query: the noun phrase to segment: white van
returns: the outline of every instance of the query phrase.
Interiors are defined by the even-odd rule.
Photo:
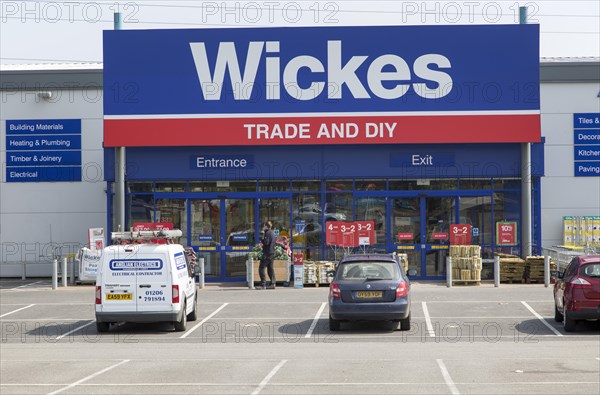
[[[187,320],[193,321],[197,320],[197,295],[193,270],[181,244],[130,244],[109,246],[104,249],[98,268],[95,302],[96,322],[98,332],[108,332],[110,323],[123,322],[145,323],[150,322],[173,322],[176,331],[186,331]]]

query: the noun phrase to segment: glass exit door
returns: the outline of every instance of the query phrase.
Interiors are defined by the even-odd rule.
[[[455,197],[447,196],[434,196],[420,195],[422,196],[393,197],[391,201],[390,214],[390,223],[391,227],[390,238],[393,247],[396,251],[407,255],[409,265],[408,269],[415,269],[419,277],[435,279],[445,276],[445,261],[449,248],[449,230],[450,224],[455,223]]]
[[[251,250],[255,243],[255,220],[254,199],[221,198],[219,199],[190,199],[190,245],[198,252],[198,256],[205,259],[205,278],[210,281],[242,280],[246,275],[246,256]]]

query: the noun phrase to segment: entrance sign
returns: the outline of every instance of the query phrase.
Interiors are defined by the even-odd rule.
[[[104,31],[104,146],[203,146],[353,144],[537,142],[541,139],[539,89],[539,25],[444,26],[381,26],[144,30]],[[413,160],[423,166],[429,164],[426,158]]]

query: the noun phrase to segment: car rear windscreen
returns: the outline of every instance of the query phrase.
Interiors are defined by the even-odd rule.
[[[398,265],[396,263],[387,261],[360,261],[356,262],[343,263],[339,269],[340,271],[338,279],[343,280],[364,280],[368,279],[391,280],[397,280],[399,275]]]
[[[596,264],[588,264],[581,267],[579,273],[580,276],[599,278],[600,278],[600,263]]]

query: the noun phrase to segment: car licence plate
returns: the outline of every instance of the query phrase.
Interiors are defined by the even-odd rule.
[[[132,300],[132,294],[107,294],[106,297],[107,300]]]
[[[357,298],[362,299],[380,298],[384,295],[382,291],[358,291],[356,294]]]

